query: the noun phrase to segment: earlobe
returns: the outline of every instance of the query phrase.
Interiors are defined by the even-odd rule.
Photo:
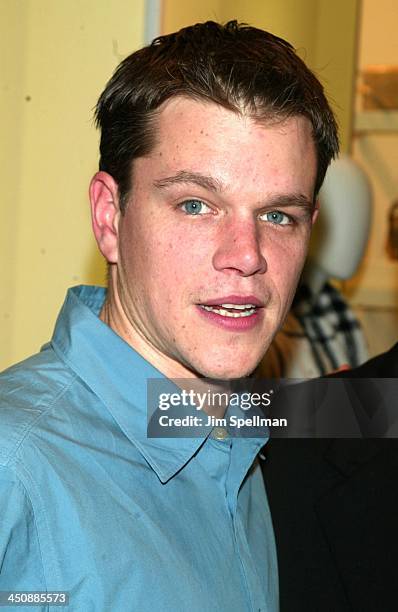
[[[118,186],[112,176],[105,172],[101,171],[95,174],[90,183],[89,194],[91,206],[92,222],[93,229],[100,251],[109,263],[117,263],[118,257],[118,223],[120,214],[118,194]]]
[[[318,217],[319,211],[319,209],[320,203],[318,198],[315,202],[315,205],[312,213],[311,220],[312,226],[315,223]]]

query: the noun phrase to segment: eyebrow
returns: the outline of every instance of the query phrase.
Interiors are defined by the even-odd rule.
[[[312,209],[314,208],[316,203],[316,199],[311,200],[307,197],[301,194],[278,194],[269,198],[264,207],[269,208],[281,208],[297,206]]]
[[[215,192],[220,192],[224,189],[222,183],[217,179],[207,175],[198,172],[186,171],[183,170],[172,176],[159,179],[154,181],[153,185],[157,188],[162,189],[175,185],[182,184],[195,184],[205,189]]]
[[[224,187],[221,181],[211,176],[196,172],[182,170],[172,176],[154,180],[154,186],[159,189],[166,189],[174,185],[183,184],[195,184],[205,189],[215,192],[222,192]],[[315,206],[316,200],[311,200],[301,194],[279,194],[271,197],[263,206],[267,208],[274,207],[272,208],[291,207],[296,206],[308,208],[312,210]]]

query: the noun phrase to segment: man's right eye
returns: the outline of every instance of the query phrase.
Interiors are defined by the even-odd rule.
[[[180,204],[180,208],[189,215],[198,215],[205,214],[211,212],[210,207],[200,200],[192,199],[184,202]]]

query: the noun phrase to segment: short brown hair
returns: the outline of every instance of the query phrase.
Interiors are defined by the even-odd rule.
[[[96,124],[101,130],[100,153],[100,169],[110,173],[118,184],[121,210],[124,211],[131,185],[132,161],[136,158],[148,154],[154,146],[154,120],[161,105],[172,96],[186,96],[194,99],[211,101],[235,112],[245,113],[261,121],[279,121],[297,115],[303,115],[311,121],[317,153],[317,171],[315,194],[320,190],[329,163],[338,152],[337,125],[320,82],[297,55],[289,43],[265,31],[232,20],[224,25],[209,21],[184,28],[175,33],[157,38],[149,45],[128,56],[118,67],[98,100],[95,114]]]

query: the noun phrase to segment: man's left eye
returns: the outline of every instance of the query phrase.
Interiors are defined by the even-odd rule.
[[[187,214],[192,215],[198,215],[207,213],[211,211],[210,207],[206,205],[203,201],[194,199],[188,200],[182,203],[180,206]]]
[[[291,224],[292,221],[290,217],[284,213],[279,211],[271,211],[261,215],[262,220],[265,220],[273,224],[278,225],[286,225]]]

